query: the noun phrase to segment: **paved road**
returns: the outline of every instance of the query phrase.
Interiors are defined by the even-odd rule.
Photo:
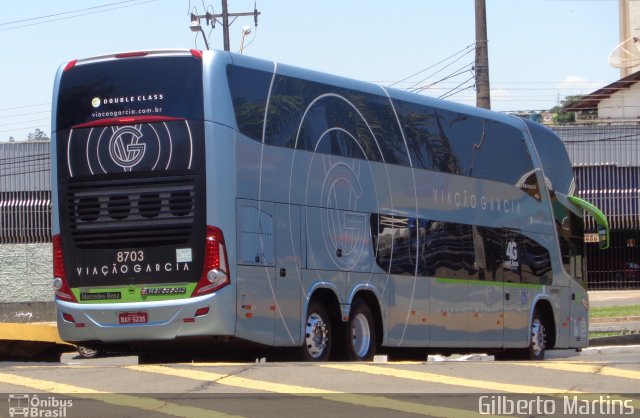
[[[640,417],[640,347],[600,353],[590,349],[580,354],[568,351],[561,358],[540,362],[447,361],[441,362],[362,363],[222,363],[138,365],[136,357],[117,357],[82,361],[66,354],[61,364],[0,363],[0,393],[0,415],[8,416],[9,407],[16,408],[27,402],[46,412],[40,416],[51,416],[51,410],[64,410],[66,418],[107,416],[184,417],[308,417],[347,416],[372,418],[432,416],[441,417],[480,416],[480,411],[502,416],[501,411],[485,409],[512,400],[531,399],[562,413],[565,406],[593,405],[585,400],[594,398],[614,412],[611,416],[623,415]],[[543,410],[526,410],[526,416],[545,415]],[[613,393],[627,393],[619,398]],[[35,402],[33,392],[38,392]]]
[[[589,291],[589,298],[591,306],[595,307],[610,306],[635,305],[640,305],[640,290],[613,290],[609,291]]]

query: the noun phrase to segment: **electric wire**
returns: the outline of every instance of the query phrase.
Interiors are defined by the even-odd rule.
[[[47,15],[36,17],[17,20],[8,22],[4,22],[0,23],[0,26],[11,25],[13,24],[26,22],[36,20],[44,19],[52,17],[55,17],[67,14],[77,13],[83,11],[91,10],[120,4],[133,2],[138,0],[126,0],[113,3],[95,6],[82,9],[79,9],[71,11],[63,12]]]
[[[102,13],[119,9],[125,8],[132,7],[145,4],[158,1],[159,0],[145,0],[137,3],[124,5],[101,10],[84,13],[75,14],[71,16],[62,17],[51,19],[20,25],[2,28],[0,28],[0,32],[27,27],[38,25],[80,17],[95,14]],[[24,19],[27,20],[39,19],[40,18]],[[130,1],[139,1],[137,0],[127,0]],[[71,12],[67,12],[66,14],[73,13]],[[85,10],[92,9],[90,8]]]
[[[413,74],[395,82],[389,85],[390,87],[408,80],[431,69],[436,66],[466,51],[471,48],[475,47],[475,42],[449,56],[436,63],[421,70]]]

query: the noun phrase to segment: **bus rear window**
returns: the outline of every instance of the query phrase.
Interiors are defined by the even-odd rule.
[[[103,119],[142,116],[164,116],[198,120],[203,120],[202,73],[202,61],[191,56],[169,57],[151,57],[111,60],[77,65],[62,74],[60,83],[58,101],[57,130],[68,129],[81,124]]]

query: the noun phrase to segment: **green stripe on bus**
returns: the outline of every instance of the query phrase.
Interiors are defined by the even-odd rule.
[[[71,289],[77,301],[83,304],[126,303],[133,302],[143,302],[172,300],[189,298],[192,294],[197,284],[197,283],[173,283],[169,284],[163,284],[136,285],[117,287],[73,288]],[[144,292],[149,294],[143,295]]]
[[[469,284],[468,285],[495,286],[501,286],[513,288],[523,288],[540,289],[544,286],[540,284],[524,283],[505,282],[497,281],[490,281],[467,279],[443,278],[435,278],[437,283]]]

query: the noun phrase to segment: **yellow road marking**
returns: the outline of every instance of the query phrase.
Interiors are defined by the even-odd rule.
[[[504,383],[482,380],[470,379],[432,373],[396,369],[388,367],[375,366],[362,364],[323,364],[320,367],[356,372],[387,376],[426,382],[474,388],[484,390],[493,390],[505,392],[519,393],[538,394],[582,393],[580,392],[557,388]]]
[[[212,382],[218,384],[241,388],[288,395],[316,397],[331,401],[373,408],[379,408],[427,416],[447,418],[455,418],[480,417],[481,413],[462,409],[435,406],[398,400],[381,396],[352,394],[344,392],[302,386],[283,384],[239,377],[231,375],[170,367],[151,365],[142,365],[140,366],[129,366],[125,368],[136,371],[156,373],[175,377]],[[489,415],[482,415],[482,417],[497,417]]]
[[[240,416],[227,414],[217,411],[203,409],[186,405],[181,405],[152,398],[140,397],[122,394],[117,394],[61,383],[39,379],[35,379],[18,375],[4,373],[0,373],[0,381],[8,384],[30,388],[35,390],[58,394],[63,394],[77,398],[94,400],[113,405],[129,407],[148,411],[157,412],[178,417],[191,418],[205,418],[209,417],[230,418],[244,418]]]
[[[625,378],[628,379],[640,380],[640,371],[625,370],[604,365],[579,363],[539,362],[541,363],[514,363],[515,365],[520,366],[542,368],[542,369],[564,371],[581,373],[596,374],[604,376]]]

